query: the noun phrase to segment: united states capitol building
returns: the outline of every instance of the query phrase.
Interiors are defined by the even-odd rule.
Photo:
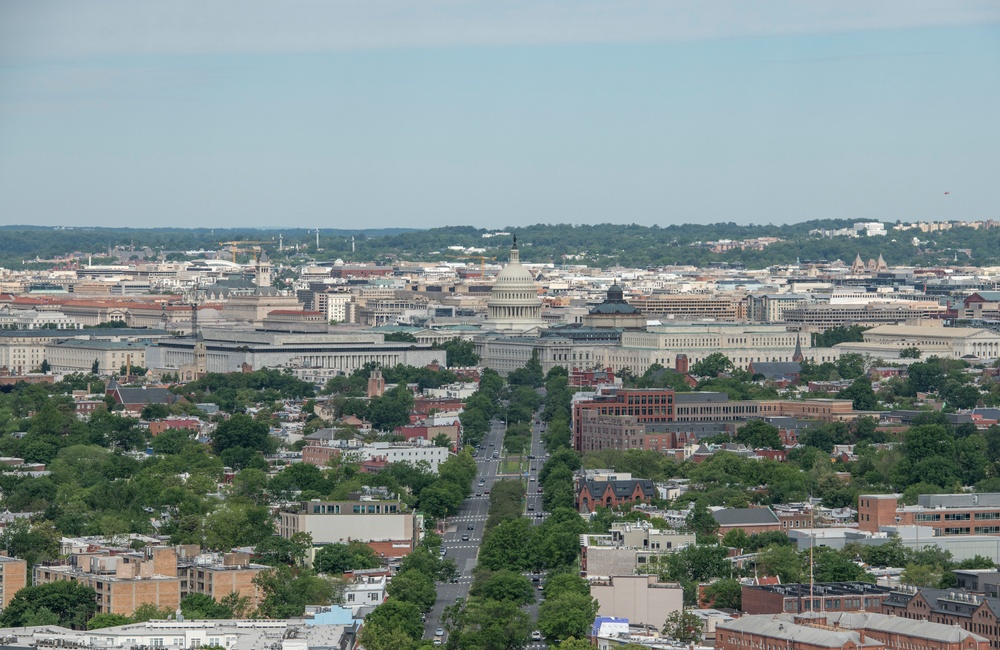
[[[607,291],[606,298],[583,315],[578,323],[549,326],[541,317],[542,303],[533,274],[520,263],[516,237],[507,263],[497,276],[488,301],[488,318],[483,327],[484,333],[473,339],[482,364],[504,374],[521,367],[536,353],[545,373],[556,365],[572,369],[612,368],[641,374],[654,363],[673,370],[680,356],[691,365],[714,353],[722,352],[739,368],[747,368],[751,363],[796,361],[806,359],[819,363],[836,360],[841,354],[837,348],[813,348],[810,337],[789,330],[784,325],[713,322],[690,322],[666,323],[649,319],[635,306],[626,301],[622,287],[615,283]]]

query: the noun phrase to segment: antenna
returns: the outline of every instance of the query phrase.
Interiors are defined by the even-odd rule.
[[[316,228],[316,249],[319,250],[319,242],[320,232],[319,228]]]
[[[813,516],[814,510],[812,507],[811,496],[810,492],[810,548],[809,546],[810,555],[810,612],[815,612],[814,605],[814,570],[813,553],[815,537],[814,522]]]
[[[352,246],[352,254],[355,253],[355,238],[352,234],[351,240]]]
[[[279,234],[279,252],[283,251],[283,234]]]

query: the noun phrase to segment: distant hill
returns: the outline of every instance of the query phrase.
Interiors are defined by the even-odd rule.
[[[483,237],[494,232],[517,232],[523,260],[529,262],[647,267],[680,264],[700,265],[727,264],[756,268],[812,260],[842,260],[848,264],[859,254],[866,260],[882,254],[889,265],[933,266],[954,263],[979,266],[1000,264],[1000,227],[984,231],[960,226],[944,232],[893,231],[878,237],[822,237],[809,231],[849,228],[853,220],[817,220],[787,225],[690,224],[663,226],[604,224],[578,226],[563,224],[487,229],[463,226],[422,229],[320,229],[320,252],[315,251],[315,230],[302,229],[56,228],[25,226],[0,226],[0,265],[19,268],[24,260],[47,259],[72,252],[101,255],[116,247],[133,247],[138,252],[148,247],[155,254],[166,252],[168,259],[184,259],[184,251],[223,249],[221,242],[247,240],[274,242],[264,246],[273,260],[304,264],[308,259],[388,262],[410,259],[475,262],[480,254],[490,260],[505,261],[510,244],[510,236]],[[737,249],[713,253],[708,243],[723,240],[741,241],[769,237],[781,239],[759,250]],[[449,247],[482,248],[484,253],[449,250]],[[279,233],[283,237],[284,252],[277,252]],[[920,245],[912,244],[916,235]]]

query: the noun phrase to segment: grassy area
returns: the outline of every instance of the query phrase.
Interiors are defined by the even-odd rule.
[[[527,467],[524,457],[520,456],[507,456],[502,462],[500,468],[500,472],[504,474],[519,474],[524,472]]]

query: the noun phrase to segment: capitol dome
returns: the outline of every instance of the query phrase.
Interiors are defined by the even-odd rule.
[[[515,235],[511,250],[509,262],[496,277],[488,302],[489,317],[488,322],[491,328],[500,331],[524,332],[545,326],[541,316],[541,302],[532,274],[519,262],[519,252]]]

